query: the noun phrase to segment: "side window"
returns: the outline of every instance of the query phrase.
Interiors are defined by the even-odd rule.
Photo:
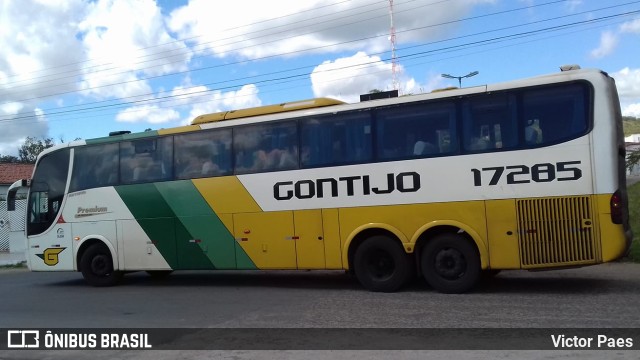
[[[175,166],[176,178],[181,179],[185,179],[228,175],[232,173],[231,154],[231,129],[218,130],[179,135],[174,136]]]
[[[339,165],[370,161],[372,157],[371,115],[368,110],[359,112],[308,118],[301,121],[301,163],[303,167],[312,167],[328,165]]]
[[[118,181],[119,149],[118,143],[81,147],[75,148],[73,170],[70,187],[70,192],[99,187],[117,185]]]
[[[498,94],[466,99],[463,103],[463,142],[465,151],[476,152],[488,151],[498,149],[509,149],[517,146],[518,141],[516,122],[517,115],[516,110],[516,101],[514,95]]]
[[[173,161],[172,152],[173,146],[172,141],[172,137],[162,137],[164,138],[143,139],[132,141],[128,141],[120,143],[120,170],[121,182],[126,184],[129,183],[148,182],[169,180],[173,177],[172,168]]]
[[[391,160],[404,158],[437,156],[444,154],[449,154],[457,150],[455,127],[456,112],[454,104],[448,103],[441,104],[422,104],[384,109],[377,113],[377,158],[381,160]]]
[[[233,131],[233,143],[235,158],[235,173],[240,174],[279,170],[286,170],[298,168],[298,144],[296,122],[284,122],[282,123],[275,123],[254,125],[235,128]]]
[[[524,130],[524,141],[527,147],[541,146],[554,143],[584,134],[588,128],[587,92],[585,86],[577,84],[525,91],[523,95],[523,117],[521,126]]]

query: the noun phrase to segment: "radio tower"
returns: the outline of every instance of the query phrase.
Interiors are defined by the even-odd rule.
[[[390,34],[389,38],[391,43],[391,53],[392,75],[392,82],[394,90],[399,90],[399,85],[397,77],[397,71],[398,65],[397,67],[396,48],[396,37],[394,24],[393,19],[393,0],[389,0],[390,29]]]

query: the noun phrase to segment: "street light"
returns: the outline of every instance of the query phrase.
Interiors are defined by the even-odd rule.
[[[454,76],[447,74],[442,74],[441,76],[445,78],[456,79],[458,79],[459,83],[459,87],[461,88],[461,79],[464,78],[468,78],[476,75],[480,73],[478,71],[474,71],[464,76]]]

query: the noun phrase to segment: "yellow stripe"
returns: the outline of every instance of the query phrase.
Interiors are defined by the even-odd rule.
[[[599,223],[597,224],[600,231],[601,257],[601,262],[608,262],[618,259],[625,254],[626,246],[626,242],[623,225],[613,224],[611,220],[610,202],[612,194],[601,194],[599,195],[594,195],[597,210]]]
[[[195,131],[200,129],[200,127],[196,125],[189,125],[187,126],[183,126],[174,128],[164,129],[157,130],[158,134],[161,135],[175,134],[187,132]]]
[[[253,212],[261,212],[262,210],[236,176],[229,176],[227,177],[221,177],[201,179],[194,179],[193,183],[213,210],[218,214],[229,214]]]

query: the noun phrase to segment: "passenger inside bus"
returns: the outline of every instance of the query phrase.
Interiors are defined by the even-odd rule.
[[[525,140],[527,144],[539,144],[543,142],[542,130],[539,125],[539,119],[532,119],[527,121],[527,125],[525,129]]]

